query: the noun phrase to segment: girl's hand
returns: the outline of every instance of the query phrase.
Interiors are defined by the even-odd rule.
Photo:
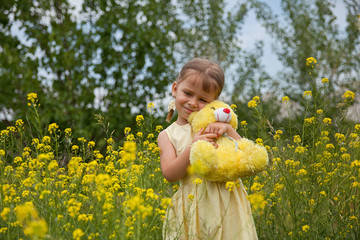
[[[202,129],[194,135],[192,143],[194,143],[199,140],[203,140],[208,142],[212,144],[213,146],[217,147],[217,143],[216,145],[215,140],[218,136],[216,134],[212,133],[202,133],[205,131]]]
[[[217,137],[220,137],[222,134],[227,133],[228,129],[232,127],[227,123],[219,122],[215,122],[210,124],[209,124],[205,130],[205,134],[209,133],[216,134]]]

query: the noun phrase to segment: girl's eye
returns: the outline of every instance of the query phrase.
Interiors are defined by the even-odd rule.
[[[207,101],[203,99],[200,99],[200,101],[207,103]]]
[[[183,92],[187,95],[190,95],[190,93],[186,91]]]

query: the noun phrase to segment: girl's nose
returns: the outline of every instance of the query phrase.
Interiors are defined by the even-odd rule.
[[[189,103],[192,107],[196,107],[197,106],[197,102],[196,99],[192,98],[189,100]]]

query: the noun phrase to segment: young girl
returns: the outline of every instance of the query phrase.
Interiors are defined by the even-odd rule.
[[[193,59],[184,65],[177,79],[172,86],[172,95],[175,99],[175,108],[178,113],[177,120],[158,135],[158,145],[161,150],[160,159],[161,169],[164,176],[170,182],[180,181],[179,189],[172,198],[172,202],[167,211],[167,216],[163,228],[163,236],[164,240],[183,239],[190,240],[205,239],[223,240],[250,239],[257,239],[255,227],[245,189],[241,183],[231,191],[226,190],[225,183],[212,182],[187,173],[188,168],[190,164],[189,159],[191,144],[199,140],[205,140],[216,146],[215,140],[225,132],[234,139],[240,139],[239,135],[229,124],[220,122],[212,123],[205,129],[193,134],[187,119],[192,112],[201,110],[205,105],[219,97],[224,85],[224,73],[220,66],[205,59]],[[170,119],[173,111],[170,110],[168,117]]]

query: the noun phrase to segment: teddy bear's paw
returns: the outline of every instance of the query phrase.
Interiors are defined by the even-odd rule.
[[[218,163],[215,147],[210,143],[206,141],[202,140],[199,140],[192,144],[190,152],[190,163],[193,167],[195,171],[201,175],[205,175],[207,174],[217,167]]]
[[[268,155],[265,147],[255,144],[251,145],[253,146],[248,146],[244,151],[244,155],[246,159],[246,165],[245,163],[248,172],[248,176],[254,175],[262,171],[267,167],[268,163]]]

